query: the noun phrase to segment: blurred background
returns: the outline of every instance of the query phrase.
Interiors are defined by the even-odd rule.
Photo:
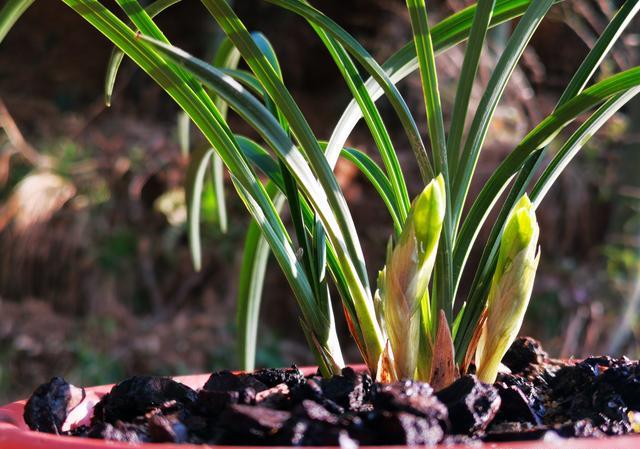
[[[203,271],[192,270],[186,236],[183,179],[187,160],[179,146],[176,105],[127,60],[117,80],[112,108],[105,108],[102,91],[110,44],[60,1],[37,1],[0,46],[0,403],[23,397],[54,374],[79,384],[109,383],[135,373],[180,374],[239,367],[235,351],[235,299],[243,241],[249,217],[228,183],[229,232],[224,236],[218,229],[210,193],[205,191]],[[542,261],[523,332],[539,339],[553,356],[570,357],[604,352],[638,357],[640,282],[640,103],[637,99],[593,138],[559,180],[540,209]],[[550,110],[618,4],[612,0],[570,0],[554,8],[536,34],[503,98],[480,161],[475,190],[504,156]],[[235,0],[235,8],[251,30],[264,31],[279,53],[286,81],[318,135],[327,138],[350,98],[339,74],[311,29],[301,19],[258,0]],[[313,2],[352,33],[382,62],[410,39],[410,23],[402,0],[328,0]],[[258,366],[313,363],[297,323],[297,307],[275,263],[269,264],[259,341]],[[336,168],[359,229],[372,277],[381,266],[391,225],[382,203],[354,168],[345,161]],[[157,18],[160,25],[174,43],[201,57],[211,57],[219,32],[198,1],[185,0]],[[601,77],[639,63],[640,28],[637,20],[599,72]],[[458,46],[437,58],[445,106],[449,111],[464,51]],[[511,24],[492,30],[474,91],[476,103],[509,34]],[[398,125],[389,122],[398,138],[401,163],[407,172],[412,195],[421,189],[418,172]],[[412,77],[400,86],[422,127],[424,114],[418,77]],[[432,20],[440,19],[470,3],[465,0],[431,0]],[[348,143],[377,156],[365,128],[358,128]],[[349,361],[359,359],[341,321],[342,342]],[[206,144],[192,129],[192,148]],[[248,131],[232,116],[233,130]]]

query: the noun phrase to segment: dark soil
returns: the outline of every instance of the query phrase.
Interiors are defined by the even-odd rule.
[[[234,445],[289,445],[302,446],[323,445],[349,447],[359,445],[433,445],[444,442],[529,440],[548,437],[550,433],[560,437],[599,437],[632,433],[629,413],[640,409],[640,363],[625,358],[593,357],[572,364],[551,360],[535,340],[523,338],[516,341],[504,359],[507,368],[494,385],[483,384],[472,374],[463,376],[450,386],[435,393],[427,383],[408,381],[386,384],[374,383],[368,374],[345,368],[341,375],[327,380],[316,375],[306,377],[294,366],[288,369],[263,369],[250,374],[235,374],[228,371],[214,372],[199,391],[164,377],[136,376],[117,384],[96,406],[90,425],[61,432],[68,413],[84,399],[84,391],[56,378],[38,387],[26,405],[24,417],[31,429],[44,432],[128,442],[181,442]]]

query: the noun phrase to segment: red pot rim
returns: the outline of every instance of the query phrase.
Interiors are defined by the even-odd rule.
[[[119,449],[130,449],[134,447],[142,447],[146,449],[200,449],[211,447],[222,449],[237,449],[242,448],[261,449],[266,447],[238,446],[214,446],[187,444],[147,443],[136,445],[125,443],[93,439],[55,435],[31,431],[23,420],[23,411],[26,400],[21,400],[0,407],[0,449],[96,449],[100,448]],[[442,446],[448,449],[494,448],[501,449],[602,449],[606,447],[618,449],[634,449],[640,447],[640,436],[629,435],[618,437],[611,437],[600,439],[557,439],[546,441],[537,440],[531,441],[491,443],[476,445],[452,445]],[[173,377],[175,380],[195,389],[201,388],[208,378],[210,374]],[[113,385],[103,385],[86,388],[100,396],[110,391]],[[316,368],[312,367],[300,368],[306,375],[316,372]],[[385,446],[389,448],[397,447],[402,448],[406,446]]]

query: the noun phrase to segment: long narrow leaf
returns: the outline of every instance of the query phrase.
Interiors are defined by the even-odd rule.
[[[320,183],[322,190],[327,196],[329,207],[319,208],[315,205],[316,211],[322,218],[330,239],[338,249],[336,253],[346,276],[363,334],[370,360],[377,360],[382,350],[382,339],[380,327],[376,321],[367,273],[362,252],[353,221],[344,198],[324,154],[320,149],[317,141],[296,103],[276,75],[273,69],[250,38],[243,24],[224,0],[201,0],[224,31],[233,41],[278,108],[283,113]],[[328,214],[330,210],[335,216],[337,230]],[[375,372],[375,366],[370,365],[370,369]],[[304,181],[299,185],[303,187]]]
[[[298,243],[302,252],[302,260],[313,289],[316,303],[319,309],[323,310],[328,316],[332,316],[332,312],[325,278],[321,275],[323,268],[316,266],[318,260],[325,260],[324,254],[316,254],[316,250],[325,253],[324,236],[321,237],[322,244],[314,246],[312,240],[306,232],[301,205],[302,199],[295,178],[284,163],[280,161],[280,166],[284,181],[286,196],[289,204],[289,208]],[[260,33],[253,33],[252,36],[258,48],[268,61],[280,81],[284,82],[281,68],[276,54],[271,44],[265,36]],[[289,134],[290,127],[285,116],[267,95],[263,99],[273,115],[277,117],[283,129]],[[323,234],[322,224],[316,221],[314,233]],[[338,364],[342,364],[342,361],[333,361],[330,366]],[[323,358],[328,360],[331,358],[322,354]]]
[[[448,168],[445,131],[440,97],[432,38],[429,26],[425,0],[406,0],[411,20],[415,47],[420,71],[424,99],[427,118],[427,122],[432,150],[434,154],[434,164],[436,172],[443,174],[446,187],[448,176]]]
[[[269,153],[267,150],[254,141],[243,136],[236,136],[236,140],[241,150],[248,159],[279,188],[282,193],[285,189],[284,182],[281,171],[278,164]],[[330,268],[341,297],[345,298],[349,298],[347,282],[340,268],[338,260],[333,247],[328,245],[327,248],[327,263]],[[301,203],[306,227],[311,230],[315,214],[305,200]],[[347,302],[345,305],[351,315],[355,316],[355,311],[353,303]],[[352,324],[357,328],[359,323],[355,322]],[[344,153],[350,149],[344,149]]]
[[[228,227],[227,208],[226,204],[224,180],[224,165],[219,155],[215,154],[212,162],[211,171],[212,185],[215,197],[215,207],[217,214],[217,222],[220,230],[223,234],[227,233]]]
[[[581,93],[561,106],[532,130],[498,167],[484,186],[470,210],[459,235],[460,252],[464,251],[477,234],[481,225],[500,194],[504,189],[509,181],[518,171],[533,152],[547,145],[565,126],[583,113],[603,102],[612,96],[634,88],[640,83],[640,67],[636,67],[608,78],[586,89]]]
[[[614,114],[640,92],[640,88],[637,87],[614,96],[589,117],[569,139],[554,158],[532,190],[532,201],[537,208],[549,189],[575,155],[608,120]],[[480,314],[485,303],[480,299],[485,297],[489,288],[488,280],[492,276],[497,255],[493,246],[487,246],[477,275],[472,285],[472,294],[461,318],[460,334],[456,339],[456,347],[460,351],[458,358],[459,363],[466,352],[466,347],[469,343],[475,329],[470,323],[474,323],[474,315],[470,315],[473,310],[478,310]],[[493,230],[500,229],[497,225]]]
[[[353,163],[366,177],[376,190],[387,207],[394,224],[396,231],[401,232],[402,226],[394,210],[393,199],[393,195],[390,181],[379,166],[367,155],[362,151],[352,148],[345,148],[341,153],[343,157]],[[241,149],[248,159],[252,161],[255,166],[283,191],[285,190],[284,182],[281,172],[277,163],[265,149],[255,142],[243,136],[236,136],[236,139]]]
[[[369,290],[361,284],[352,259],[347,256],[349,252],[341,228],[333,214],[333,209],[325,195],[335,194],[334,200],[345,201],[339,191],[327,192],[314,177],[301,153],[292,143],[282,128],[264,106],[238,84],[211,66],[180,50],[150,39],[143,37],[144,40],[168,57],[180,62],[220,95],[249,123],[254,127],[278,154],[280,159],[288,166],[305,195],[312,203],[315,210],[322,218],[330,239],[336,248],[336,252],[349,282],[350,291],[354,298],[354,302],[360,322],[373,355],[377,359],[382,347],[380,331],[374,316],[373,306]],[[331,171],[323,155],[322,163]],[[330,171],[329,175],[335,184],[335,178]],[[361,259],[357,263],[363,263]]]
[[[318,178],[336,215],[336,219],[343,234],[352,238],[346,238],[342,243],[346,248],[356,266],[360,279],[364,286],[368,287],[367,273],[364,267],[362,252],[346,202],[341,194],[336,180],[312,131],[296,103],[279,78],[271,64],[252,40],[247,30],[225,0],[202,0],[202,2],[236,46],[273,101],[286,117],[296,137],[310,162],[310,166]]]
[[[450,129],[447,143],[449,170],[452,177],[454,176],[457,168],[457,162],[460,156],[461,144],[472,90],[477,71],[482,49],[491,20],[496,0],[479,0],[477,5],[472,24],[456,91]]]
[[[332,326],[334,322],[325,270],[326,250],[324,234],[324,230],[320,222],[316,218],[312,232],[313,238],[309,237],[305,228],[300,196],[296,182],[286,165],[280,162],[280,170],[285,188],[284,192],[288,200],[291,217],[295,230],[297,239],[302,251],[302,261],[313,290],[316,304],[319,310],[327,316]],[[283,76],[277,56],[269,40],[262,33],[252,33],[251,35],[258,48],[268,61],[278,77],[282,82]],[[263,100],[273,115],[277,117],[283,129],[289,133],[289,125],[285,117],[268,96],[263,95]],[[338,358],[334,355],[322,353],[321,345],[315,349],[321,352],[322,360],[331,361],[327,366],[340,370],[343,364],[342,357]],[[314,343],[320,336],[320,341],[326,340],[326,336],[322,335],[318,336],[316,331],[313,336]],[[237,59],[241,56],[239,51],[233,47]],[[237,60],[233,60],[233,67],[227,66],[234,69],[237,64]],[[257,328],[257,321],[250,326]],[[261,267],[256,267],[255,273]],[[252,318],[257,320],[257,315]],[[249,299],[259,299],[254,297]]]
[[[593,48],[581,64],[560,98],[557,107],[562,105],[582,91],[593,74],[633,18],[640,10],[640,4],[634,0],[628,0],[616,14],[597,41]],[[522,169],[517,178],[497,220],[487,244],[490,248],[497,245],[498,232],[509,213],[513,205],[524,193],[533,175],[543,160],[544,151],[538,151]],[[465,264],[470,248],[460,244],[456,249],[456,254],[454,258],[454,273],[457,285],[461,275],[461,269]],[[487,261],[484,256],[479,265],[479,271]]]
[[[609,100],[604,104],[585,121],[563,146],[554,157],[542,174],[532,189],[531,200],[537,209],[551,187],[566,167],[576,155],[578,152],[590,139],[621,107],[625,105],[640,92],[640,88],[634,88],[616,95]]]
[[[392,187],[394,208],[398,214],[401,222],[406,219],[410,205],[410,201],[406,184],[392,140],[385,126],[379,111],[368,93],[356,66],[345,49],[319,27],[312,24],[314,29],[324,43],[342,74],[355,100],[358,104],[380,154]]]
[[[185,177],[185,191],[187,207],[187,221],[190,250],[195,271],[201,270],[202,252],[200,224],[201,200],[205,176],[212,157],[215,152],[213,148],[203,148],[191,153],[191,159]]]
[[[363,173],[374,186],[386,205],[394,222],[396,233],[400,230],[399,226],[403,223],[402,215],[399,207],[399,203],[395,201],[393,185],[391,181],[380,167],[364,153],[354,149],[349,148],[345,148],[341,150],[341,155],[353,162]],[[264,97],[264,92],[258,81],[250,74],[244,71],[238,70],[222,70],[223,73],[228,74],[241,83],[251,89],[258,97]],[[328,152],[328,142],[321,142],[321,146]],[[335,165],[335,159],[331,158],[334,160],[329,161],[332,167]],[[378,186],[375,184],[382,179],[382,183]],[[387,182],[389,186],[389,191],[387,188]]]
[[[562,105],[582,91],[593,74],[627,26],[640,9],[640,4],[634,0],[627,0],[608,25],[578,69],[559,100],[557,107]],[[497,252],[499,238],[503,225],[513,206],[523,195],[534,174],[543,161],[545,149],[540,149],[535,151],[525,163],[519,173],[493,227],[477,269],[472,286],[472,291],[483,292],[483,288],[475,288],[476,285],[482,286],[487,285],[492,274]],[[471,246],[464,247],[457,247],[454,256],[454,276],[457,287],[460,280],[462,268],[466,262]],[[468,328],[469,324],[475,322],[482,309],[482,305],[474,303],[464,317],[464,326],[466,330],[466,338],[457,339],[457,344],[466,346],[470,332]],[[478,293],[469,301],[483,303],[484,293]],[[466,237],[460,240],[464,243]],[[476,226],[481,226],[480,221]]]
[[[265,275],[270,253],[270,246],[262,234],[259,226],[256,221],[252,220],[245,238],[242,262],[239,277],[238,285],[236,321],[238,328],[238,353],[241,363],[240,369],[251,371],[255,368],[256,346],[258,332],[259,314],[262,297]],[[284,196],[274,189],[274,184],[268,184],[266,188],[273,200],[277,210],[281,210],[284,204]]]
[[[109,57],[105,78],[104,95],[104,101],[107,106],[111,106],[111,102],[116,81],[120,66],[124,58],[124,53],[116,47],[114,47]],[[155,17],[166,9],[183,0],[157,0],[144,8],[151,18]]]
[[[260,305],[262,301],[262,293],[265,274],[269,257],[269,246],[264,236],[260,234],[257,222],[252,220],[246,237],[238,290],[236,319],[238,326],[238,350],[243,370],[253,370],[255,366],[255,360],[258,330]],[[229,38],[225,37],[219,46],[213,61],[213,65],[220,68],[231,70],[236,70],[241,58],[241,54]],[[268,40],[261,34],[255,32],[252,36],[267,58],[270,58],[271,65],[280,71],[278,61]],[[267,189],[280,213],[285,198],[272,183],[268,183]],[[258,146],[247,140],[243,142],[237,137],[240,148],[251,148],[255,150]],[[220,108],[224,106],[223,115],[226,115],[228,104],[221,98],[215,97]],[[281,175],[278,165],[274,163],[276,172]],[[262,95],[263,101],[267,101],[268,97]],[[247,155],[248,151],[242,151]]]
[[[350,148],[345,148],[342,153],[344,157],[358,167],[358,168],[366,177],[376,190],[384,202],[392,218],[396,235],[399,235],[402,229],[403,222],[399,216],[394,199],[394,192],[390,181],[379,166],[366,154],[358,150]]]
[[[608,78],[588,88],[561,106],[529,133],[513,152],[502,162],[484,186],[470,210],[459,234],[460,253],[454,255],[454,259],[467,258],[465,253],[477,236],[480,228],[502,192],[512,178],[531,157],[537,157],[536,152],[543,148],[569,123],[586,111],[616,95],[626,93],[640,86],[640,68],[636,67]],[[485,251],[482,263],[472,285],[473,293],[469,300],[456,337],[457,358],[464,357],[464,350],[474,332],[473,324],[482,309],[495,255],[495,245],[489,245]],[[500,230],[497,226],[492,233],[492,241]]]
[[[0,9],[0,44],[19,18],[24,14],[29,7],[33,4],[34,0],[8,0],[6,4]]]
[[[285,269],[284,272],[290,284],[294,286],[298,278],[302,276],[302,267],[296,257],[291,248],[286,246],[279,246],[282,242],[275,231],[261,213],[261,207],[257,204],[243,187],[238,185],[238,192],[240,197],[260,228],[265,239],[270,245],[271,249],[279,263],[281,267],[294,267],[294,269]],[[317,313],[317,310],[313,310],[303,311],[303,319],[307,327],[306,331],[311,333],[313,337],[318,338],[317,329],[330,331],[324,340],[315,340],[321,346],[320,355],[330,354],[335,356],[339,356],[340,360],[329,365],[325,362],[328,360],[322,357],[317,358],[321,369],[326,375],[338,372],[337,365],[342,364],[341,353],[335,332],[335,328],[330,321],[330,317]],[[316,325],[310,326],[307,322],[308,318],[314,321],[328,321],[319,327]],[[311,291],[306,295],[314,295]]]
[[[473,5],[463,10],[454,14],[433,27],[432,32],[433,47],[436,53],[441,52],[467,39],[477,6]],[[330,161],[338,157],[348,138],[362,116],[357,102],[353,99],[347,107],[336,125],[330,139],[327,153],[327,157]],[[418,67],[415,48],[412,40],[389,58],[382,66],[392,83],[397,84],[415,71]],[[497,0],[489,27],[493,27],[518,17],[522,15],[530,5],[532,0]],[[375,78],[371,77],[364,83],[373,101],[377,101],[384,93]],[[565,0],[557,0],[553,3],[559,3]]]
[[[484,94],[479,104],[467,138],[452,188],[453,197],[452,204],[453,222],[456,229],[460,218],[471,180],[476,167],[481,149],[498,103],[515,68],[526,46],[549,9],[553,4],[553,0],[539,0],[532,3],[516,27],[503,52],[485,90]]]
[[[270,180],[281,192],[285,191],[284,179],[277,163],[265,149],[255,142],[242,136],[236,136],[239,146],[248,159],[252,161],[260,171],[266,175]],[[251,271],[251,275],[254,282],[250,288],[243,289],[243,294],[238,299],[242,305],[243,313],[249,313],[258,309],[261,299],[260,292],[255,282],[259,282],[266,265],[266,260],[264,264],[254,265]],[[243,352],[239,355],[249,366],[253,366],[253,360],[246,353],[255,353],[257,328],[257,323],[247,323],[248,316],[238,315],[238,322],[242,340],[241,345]],[[332,246],[327,245],[327,263],[340,295],[344,298],[349,298],[347,281],[343,274]],[[301,201],[303,216],[307,229],[312,229],[315,225],[315,215],[306,202]],[[259,242],[251,243],[246,249],[242,260],[248,260],[259,254],[253,254]],[[350,322],[355,333],[356,341],[359,342],[359,335],[362,335],[358,321]],[[355,309],[353,304],[347,301],[343,305],[351,316],[355,316]],[[324,267],[325,263],[319,260],[317,267]],[[284,195],[275,196],[274,203]],[[367,357],[366,351],[362,353],[363,357]],[[323,254],[319,250],[316,254]],[[320,238],[317,234],[316,241]]]
[[[204,176],[194,178],[186,177],[186,193],[197,194],[197,196],[188,196],[187,200],[188,214],[189,219],[196,219],[195,223],[189,223],[189,240],[194,266],[198,271],[201,267],[200,230],[199,224],[202,188]],[[162,32],[153,21],[147,10],[143,9],[139,2],[135,0],[116,0],[120,6],[138,29],[166,43],[170,43]],[[226,120],[226,106],[220,102],[216,103],[204,90],[200,84],[189,74],[179,67],[172,68],[176,74],[187,82],[201,101],[211,110],[217,109],[220,121]],[[219,224],[223,233],[226,228],[226,214],[223,195],[217,190],[216,195],[219,217]],[[214,183],[219,187],[222,179],[221,165],[219,161],[213,160],[211,165],[219,167],[217,172],[213,172]],[[159,4],[154,4],[150,11],[157,14],[174,3],[166,2]],[[187,173],[193,173],[193,165],[197,169],[201,167],[201,161],[196,157],[191,159],[191,169]],[[223,53],[220,58],[230,58],[233,65],[234,54],[228,55]],[[188,129],[188,122],[180,127]],[[188,120],[188,115],[180,115]],[[193,186],[194,181],[201,185]],[[195,156],[203,156],[201,152]],[[214,158],[219,157],[213,153]]]
[[[434,177],[434,173],[417,126],[404,100],[393,83],[383,69],[358,41],[329,18],[313,7],[295,0],[266,0],[302,16],[311,23],[320,28],[343,46],[367,71],[377,82],[383,90],[395,111],[406,133],[414,153],[425,184]]]
[[[219,155],[214,154],[211,166],[211,179],[215,196],[215,201],[218,225],[222,233],[227,233],[228,224],[226,202],[224,187],[224,168]],[[240,59],[240,55],[231,42],[227,39],[223,39],[217,46],[213,59],[213,65],[217,67],[234,70],[237,69]],[[226,120],[228,113],[228,105],[221,99],[213,95],[212,98],[222,117]]]
[[[621,35],[640,10],[640,3],[636,0],[627,0],[611,20],[587,56],[583,61],[571,80],[558,102],[560,106],[578,94],[583,90],[613,46],[617,42]]]
[[[197,197],[188,197],[187,204],[189,211],[188,217],[198,220],[195,224],[189,222],[189,239],[194,266],[199,271],[201,264],[201,249],[194,246],[200,245],[199,224],[200,216],[202,184],[205,178],[198,178],[197,182],[201,184],[195,188],[189,189],[192,179],[186,178],[187,192],[199,192]],[[127,14],[130,19],[141,31],[150,35],[159,40],[168,44],[168,40],[154,22],[147,9],[143,9],[138,0],[116,0],[121,7]],[[168,63],[172,70],[180,77],[185,80],[205,106],[216,114],[219,121],[224,122],[227,117],[227,106],[222,100],[214,101],[194,78],[179,67],[171,67],[171,63]],[[223,187],[223,165],[218,154],[214,152],[212,160],[212,175],[218,215],[218,222],[222,232],[226,232],[226,208]],[[222,52],[217,55],[221,60],[220,62],[227,62],[233,68],[237,63],[237,56],[232,49],[227,53],[228,46],[223,46]],[[165,1],[164,3],[151,5],[151,12],[157,14],[174,3]],[[189,129],[187,116],[185,112],[180,117],[185,118],[187,122],[180,128]],[[192,159],[190,164],[198,166],[201,161]],[[230,137],[231,132],[223,126]],[[183,133],[188,136],[188,131]],[[198,211],[194,214],[193,209]]]
[[[233,181],[255,219],[264,225],[263,232],[269,235],[269,241],[274,253],[290,283],[303,315],[312,328],[323,332],[329,325],[324,317],[315,313],[315,307],[306,282],[288,242],[286,231],[268,195],[254,173],[247,164],[237,147],[229,129],[224,127],[216,109],[202,103],[200,98],[172,67],[136,37],[135,33],[96,0],[62,0],[117,45],[158,83],[190,116],[222,158],[233,175]]]

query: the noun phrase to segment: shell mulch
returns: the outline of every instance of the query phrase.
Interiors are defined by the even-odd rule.
[[[350,447],[357,445],[434,445],[441,442],[486,441],[507,441],[542,438],[551,435],[562,437],[600,437],[634,432],[634,411],[640,411],[640,364],[624,358],[592,357],[577,363],[567,363],[550,360],[534,339],[520,338],[514,344],[503,361],[510,373],[502,373],[494,385],[483,384],[473,375],[465,375],[448,387],[436,392],[426,383],[408,381],[386,384],[374,383],[369,375],[345,368],[340,376],[324,379],[318,376],[305,377],[297,368],[258,370],[251,374],[234,374],[228,371],[214,372],[198,392],[165,377],[135,376],[118,384],[95,405],[91,422],[62,432],[69,413],[83,401],[85,391],[56,378],[38,388],[26,404],[24,418],[30,428],[37,431],[128,442],[163,442],[238,445],[328,445]]]

